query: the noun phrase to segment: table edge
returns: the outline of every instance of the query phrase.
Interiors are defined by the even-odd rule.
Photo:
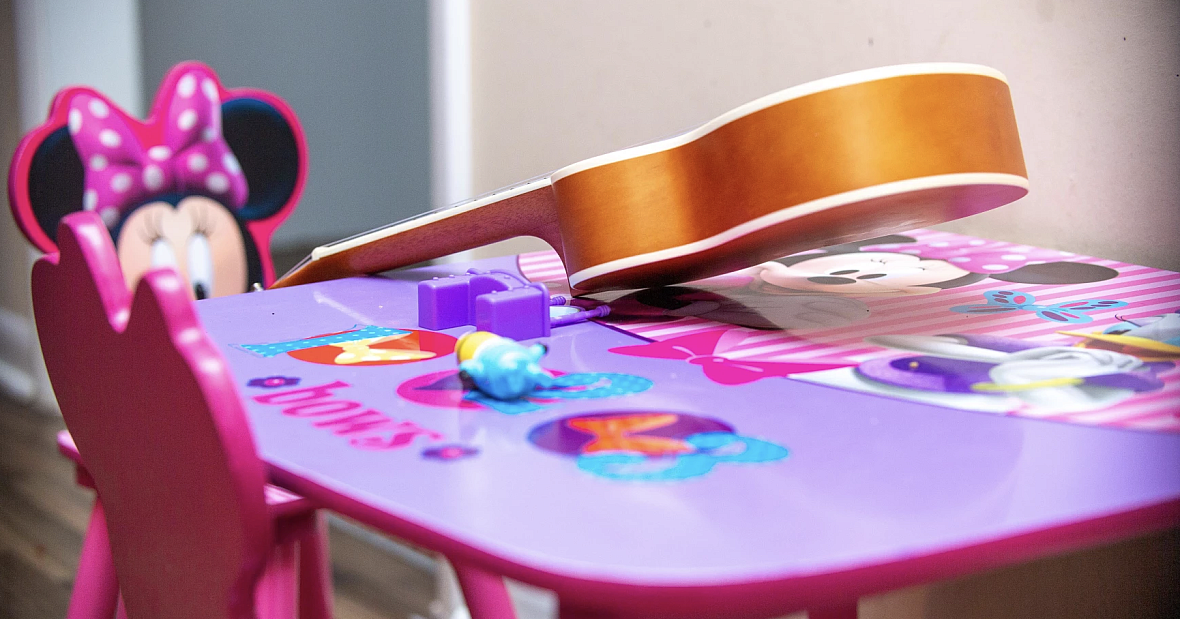
[[[1164,530],[1180,526],[1180,497],[1125,510],[1052,525],[1008,536],[976,541],[957,546],[816,572],[781,574],[762,579],[711,582],[686,580],[684,584],[655,583],[574,575],[515,561],[348,497],[301,475],[273,467],[273,482],[311,499],[319,507],[330,510],[447,557],[452,563],[463,563],[557,592],[564,607],[619,609],[649,617],[677,617],[687,613],[700,617],[726,617],[735,611],[782,614],[843,600],[854,601],[859,597],[938,580],[943,580]]]

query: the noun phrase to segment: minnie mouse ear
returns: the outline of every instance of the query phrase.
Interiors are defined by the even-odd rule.
[[[1064,262],[1047,262],[1038,264],[1029,264],[1008,272],[992,274],[991,278],[1002,281],[1026,284],[1042,284],[1063,285],[1099,282],[1118,276],[1118,271],[1104,266],[1084,263]]]
[[[268,218],[294,204],[301,186],[303,166],[303,151],[299,128],[292,124],[293,114],[287,115],[272,103],[255,97],[243,97],[225,101],[222,106],[222,136],[241,165],[249,189],[248,200],[238,214],[245,220],[258,220]]]
[[[10,198],[17,221],[28,239],[41,250],[48,253],[56,250],[55,245],[45,246],[55,240],[59,222],[69,214],[83,209],[84,170],[82,162],[65,126],[51,132],[38,146],[31,157],[27,174],[27,201],[14,194],[13,189],[17,184],[14,179],[10,179]],[[12,173],[19,174],[19,166],[14,165]]]

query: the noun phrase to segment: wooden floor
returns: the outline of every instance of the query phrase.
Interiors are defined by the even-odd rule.
[[[923,587],[916,587],[860,600],[860,619],[1057,619],[1180,618],[1180,532],[1175,530],[1113,545]],[[0,619],[58,619],[64,616],[93,494],[74,485],[72,466],[56,452],[53,435],[63,426],[58,418],[24,408],[0,397]],[[429,617],[435,584],[430,564],[398,557],[378,536],[365,541],[352,524],[344,524],[351,532],[335,527],[331,536],[336,617],[343,619]],[[553,615],[518,607],[523,618]]]
[[[0,397],[0,619],[59,619],[64,617],[93,496],[92,492],[74,485],[73,466],[57,453],[53,436],[63,427],[60,419],[20,407]],[[333,526],[331,540],[336,617],[346,619],[404,618],[414,615],[430,617],[429,606],[434,597],[434,573]]]

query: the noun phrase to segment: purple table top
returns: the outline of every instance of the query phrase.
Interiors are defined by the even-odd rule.
[[[234,370],[263,458],[287,477],[302,479],[356,503],[426,529],[507,562],[556,576],[644,585],[705,585],[785,578],[890,563],[1180,500],[1180,435],[1091,427],[965,411],[879,397],[783,378],[726,386],[701,379],[700,370],[679,361],[614,354],[608,349],[644,343],[631,335],[590,323],[555,329],[544,367],[566,373],[616,373],[642,377],[655,383],[642,392],[597,399],[563,399],[541,402],[535,411],[510,414],[471,403],[468,408],[426,406],[397,395],[399,385],[415,377],[456,369],[453,354],[397,365],[364,366],[312,363],[284,353],[266,357],[239,347],[296,340],[368,325],[417,329],[415,281],[430,276],[463,271],[469,264],[406,271],[392,277],[357,278],[202,301],[197,305],[202,321]],[[527,438],[533,430],[545,436],[545,424],[577,415],[607,411],[682,414],[663,436],[682,439],[695,432],[728,431],[770,450],[762,462],[736,462],[721,446],[707,473],[680,480],[619,480],[579,467],[596,462],[543,448]],[[281,394],[338,381],[346,383],[317,401],[324,406],[287,411],[300,396]],[[377,413],[355,418],[350,435],[331,402],[359,402],[347,414]],[[298,385],[267,384],[250,380],[275,376],[298,378]],[[483,260],[479,267],[516,269],[514,259]],[[665,457],[651,469],[657,473],[670,462]],[[445,331],[456,338],[473,327]]]

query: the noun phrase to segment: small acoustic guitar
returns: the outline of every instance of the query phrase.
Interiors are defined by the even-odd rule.
[[[584,292],[676,284],[732,271],[800,251],[912,229],[979,213],[1016,200],[1028,192],[1028,182],[1008,85],[1002,73],[977,65],[938,63],[877,68],[828,78],[784,90],[739,107],[695,129],[673,137],[582,161],[540,178],[320,247],[274,284],[274,288],[388,270],[517,236],[536,236],[551,244],[562,258],[572,287]]]

